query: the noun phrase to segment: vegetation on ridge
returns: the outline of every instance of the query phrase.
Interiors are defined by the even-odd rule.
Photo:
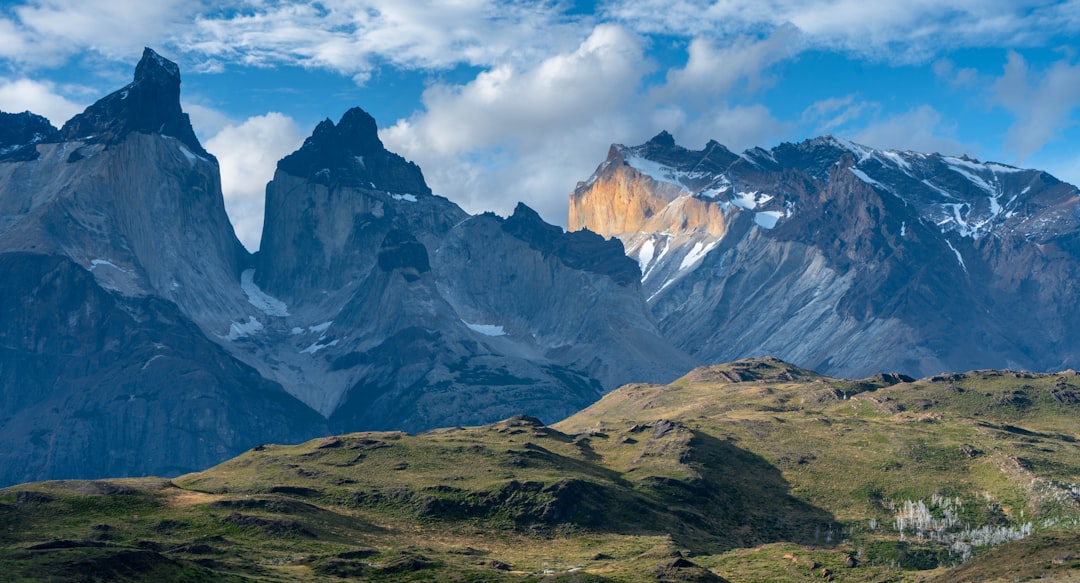
[[[587,410],[550,427],[524,416],[481,427],[440,429],[422,434],[361,433],[330,437],[295,446],[263,445],[210,470],[178,478],[36,483],[0,490],[0,579],[241,581],[343,580],[405,580],[510,581],[540,574],[574,580],[884,581],[1014,579],[1067,573],[1080,567],[1080,381],[1074,372],[1042,375],[985,370],[918,380],[887,374],[856,382],[829,378],[771,359],[755,359],[698,369],[670,385],[630,385],[613,392]]]

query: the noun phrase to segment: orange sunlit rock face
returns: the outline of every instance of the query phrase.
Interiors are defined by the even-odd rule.
[[[664,232],[676,235],[692,232],[704,232],[717,237],[722,236],[725,230],[723,213],[719,203],[690,196],[686,191],[674,184],[658,181],[623,163],[621,158],[609,159],[610,165],[601,171],[595,181],[580,184],[570,198],[568,229],[572,231],[587,229],[606,237],[610,237],[639,232]]]

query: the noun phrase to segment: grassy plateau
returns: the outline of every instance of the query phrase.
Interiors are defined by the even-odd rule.
[[[335,435],[295,446],[263,445],[207,471],[178,477],[45,482],[0,489],[0,581],[516,581],[538,579],[558,581],[1080,581],[1080,378],[1076,373],[1036,374],[1007,371],[980,371],[916,380],[892,374],[856,381],[830,378],[772,359],[753,359],[695,370],[669,385],[626,385],[579,414],[551,426],[522,416],[481,427],[444,428],[417,435],[389,432]]]

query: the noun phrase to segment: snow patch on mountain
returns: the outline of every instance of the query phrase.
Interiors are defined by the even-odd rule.
[[[756,224],[766,229],[773,229],[781,217],[783,213],[776,211],[763,211],[755,213],[755,217],[754,219]]]
[[[264,328],[263,324],[255,317],[249,317],[248,322],[233,322],[231,323],[229,332],[226,337],[228,340],[233,341],[250,336],[262,331]]]
[[[625,162],[640,173],[650,177],[656,181],[669,183],[680,187],[689,192],[687,181],[700,179],[710,176],[708,172],[694,171],[689,172],[679,170],[649,159],[639,156],[628,151],[623,154]]]
[[[696,242],[693,247],[682,260],[679,267],[679,272],[695,267],[719,242],[718,240],[711,243],[707,243],[703,241]]]
[[[95,259],[91,261],[91,272],[98,267],[103,266],[111,267],[112,268],[125,273],[130,273],[130,271],[120,267],[110,261],[106,260],[99,259]]]
[[[207,162],[208,160],[202,156],[196,154],[186,147],[178,140],[174,139],[180,152],[192,167],[195,165],[197,161]]]
[[[868,176],[866,173],[859,169],[854,167],[850,167],[849,171],[861,180],[869,185],[878,187],[883,189],[888,190],[886,187],[879,182]]]
[[[254,269],[247,269],[242,272],[241,277],[241,285],[242,289],[246,295],[249,303],[264,313],[270,316],[281,317],[286,317],[290,315],[286,304],[280,300],[269,295],[259,288],[254,282]]]
[[[759,205],[763,205],[774,198],[772,195],[764,194],[757,191],[751,192],[736,192],[730,200],[732,205],[746,210],[755,210]]]
[[[647,269],[651,261],[652,261],[655,250],[655,246],[651,237],[640,245],[636,258],[643,275],[647,273]]]
[[[984,166],[974,164],[958,158],[945,157],[943,159],[947,166],[954,172],[959,174],[977,187],[992,195],[997,194],[997,190],[981,177],[971,171],[972,170],[981,169],[985,170]]]
[[[466,322],[463,320],[467,327],[474,331],[484,335],[494,337],[505,336],[506,334],[504,327],[500,325],[482,324],[478,324]]]
[[[967,272],[966,265],[961,254],[947,238],[945,242],[955,255],[959,264],[965,272]]]
[[[319,341],[313,343],[304,349],[299,352],[302,354],[314,354],[321,350],[325,348],[330,347],[337,345],[339,341],[336,339],[324,344],[320,342],[324,339],[320,337]]]

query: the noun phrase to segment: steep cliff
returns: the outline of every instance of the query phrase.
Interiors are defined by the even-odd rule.
[[[231,320],[240,319],[250,309],[236,282],[248,256],[235,236],[224,208],[217,162],[198,143],[179,104],[179,73],[175,66],[147,48],[137,68],[134,81],[121,90],[108,95],[68,122],[60,132],[34,144],[34,160],[0,162],[0,252],[21,251],[65,256],[91,271],[102,286],[130,296],[155,295],[175,302],[208,333],[226,334]]]
[[[181,473],[218,462],[260,442],[304,439],[327,431],[325,420],[273,383],[237,361],[213,341],[256,310],[243,293],[239,275],[249,258],[235,237],[224,209],[216,160],[200,147],[179,104],[179,74],[176,66],[148,49],[137,67],[133,83],[97,102],[58,131],[30,113],[0,118],[0,133],[13,155],[0,158],[0,326],[0,437],[6,445],[0,469],[0,484],[30,479]]]

